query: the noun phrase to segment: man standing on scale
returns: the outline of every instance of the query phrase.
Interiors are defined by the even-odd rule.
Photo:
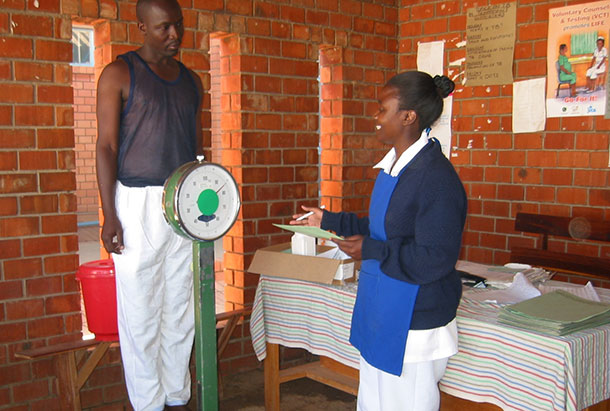
[[[112,254],[116,269],[118,322],[121,353],[129,398],[135,410],[185,409],[192,393],[189,366],[194,337],[193,279],[191,270],[192,242],[175,234],[164,219],[162,208],[162,193],[165,180],[180,165],[194,160],[201,151],[201,130],[200,115],[203,90],[200,78],[173,57],[178,53],[184,32],[182,12],[177,0],[138,0],[136,8],[139,27],[145,38],[142,48],[121,55],[104,69],[99,80],[97,94],[98,139],[96,149],[97,174],[104,218],[101,237],[106,250]]]

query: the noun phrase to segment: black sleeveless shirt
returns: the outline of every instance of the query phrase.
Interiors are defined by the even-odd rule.
[[[122,111],[119,132],[119,145],[117,178],[123,185],[132,187],[161,186],[172,172],[181,165],[196,159],[196,119],[200,98],[196,84],[187,68],[179,62],[180,71],[176,80],[169,82],[156,75],[144,60],[134,51],[118,56],[128,64],[130,76],[130,87],[128,100]]]

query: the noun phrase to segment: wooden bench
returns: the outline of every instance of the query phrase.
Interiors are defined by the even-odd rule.
[[[610,259],[599,257],[593,257],[568,253],[551,251],[548,250],[548,236],[555,236],[567,238],[574,240],[588,240],[606,242],[610,242],[610,221],[593,220],[582,217],[563,217],[539,214],[517,213],[515,221],[515,230],[527,233],[541,234],[540,248],[515,247],[511,248],[511,262],[530,264],[552,270],[594,279],[610,280]]]
[[[91,340],[79,340],[77,341],[69,342],[17,352],[14,357],[32,360],[53,357],[58,386],[59,408],[63,410],[81,410],[80,391],[103,356],[111,346],[119,347],[119,341],[114,342]],[[217,335],[217,358],[221,357],[229,342],[232,334],[241,319],[250,314],[250,310],[243,309],[216,314],[217,331],[221,331]],[[219,371],[219,391],[221,388]]]

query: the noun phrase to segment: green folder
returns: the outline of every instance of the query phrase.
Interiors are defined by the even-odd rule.
[[[610,304],[602,303],[580,298],[562,290],[558,290],[519,303],[503,307],[499,312],[498,321],[505,324],[553,335],[564,335],[584,329],[591,328],[610,323]]]

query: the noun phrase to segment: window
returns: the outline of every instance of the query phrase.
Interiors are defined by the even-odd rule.
[[[73,59],[72,64],[79,66],[93,66],[93,52],[94,48],[93,37],[93,29],[85,27],[73,27],[72,34]]]
[[[572,56],[590,54],[592,54],[596,47],[596,40],[598,35],[597,31],[587,33],[575,34],[571,35],[570,54]]]

